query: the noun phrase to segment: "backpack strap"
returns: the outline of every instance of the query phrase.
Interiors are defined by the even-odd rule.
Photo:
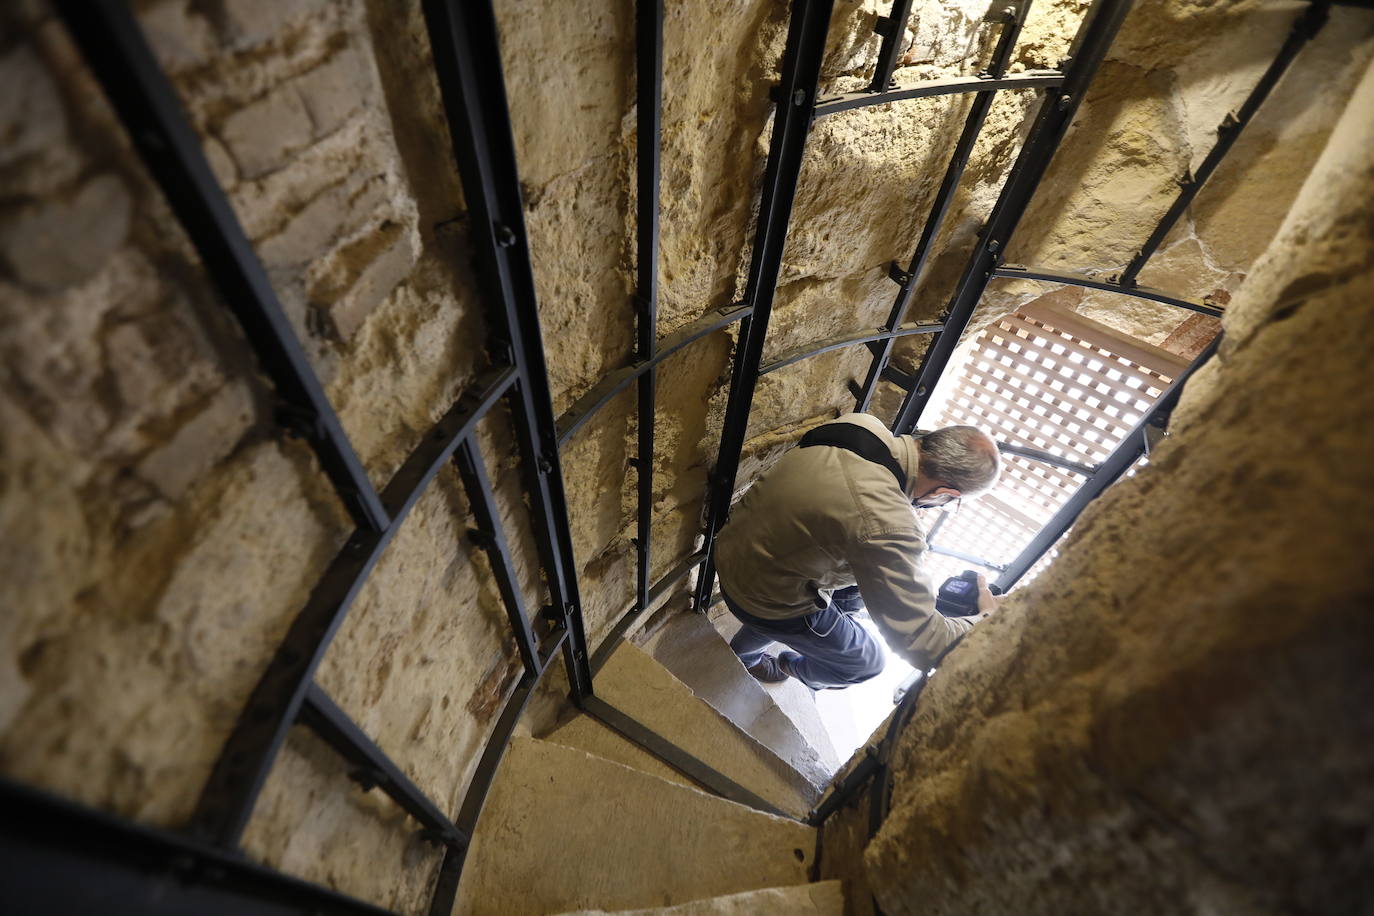
[[[874,433],[858,425],[844,422],[823,424],[806,433],[799,442],[799,447],[830,446],[847,450],[871,462],[884,466],[893,474],[902,492],[906,493],[907,477],[900,464],[880,438]]]

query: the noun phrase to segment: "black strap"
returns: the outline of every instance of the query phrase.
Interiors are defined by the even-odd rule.
[[[899,463],[882,440],[875,433],[855,424],[843,422],[825,424],[809,431],[800,440],[799,447],[826,446],[841,448],[852,452],[869,461],[883,466],[893,473],[904,494],[907,486],[907,478]]]

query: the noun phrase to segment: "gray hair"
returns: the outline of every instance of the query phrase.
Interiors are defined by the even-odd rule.
[[[995,442],[985,433],[972,426],[953,426],[918,435],[919,453],[919,469],[928,477],[960,491],[965,496],[977,495],[990,489],[996,483],[1001,471],[1001,457]]]

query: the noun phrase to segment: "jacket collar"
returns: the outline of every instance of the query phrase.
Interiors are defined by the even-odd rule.
[[[907,483],[907,497],[913,496],[916,485],[919,459],[919,450],[915,439],[908,435],[896,436],[893,450],[906,475]]]

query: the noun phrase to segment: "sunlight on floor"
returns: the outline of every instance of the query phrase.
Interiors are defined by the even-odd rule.
[[[816,703],[840,760],[847,760],[883,722],[893,709],[893,693],[900,683],[914,670],[910,665],[887,650],[884,644],[888,664],[881,674],[864,683],[840,690],[822,690],[815,693]],[[881,642],[881,638],[871,620],[859,618],[859,622]]]

